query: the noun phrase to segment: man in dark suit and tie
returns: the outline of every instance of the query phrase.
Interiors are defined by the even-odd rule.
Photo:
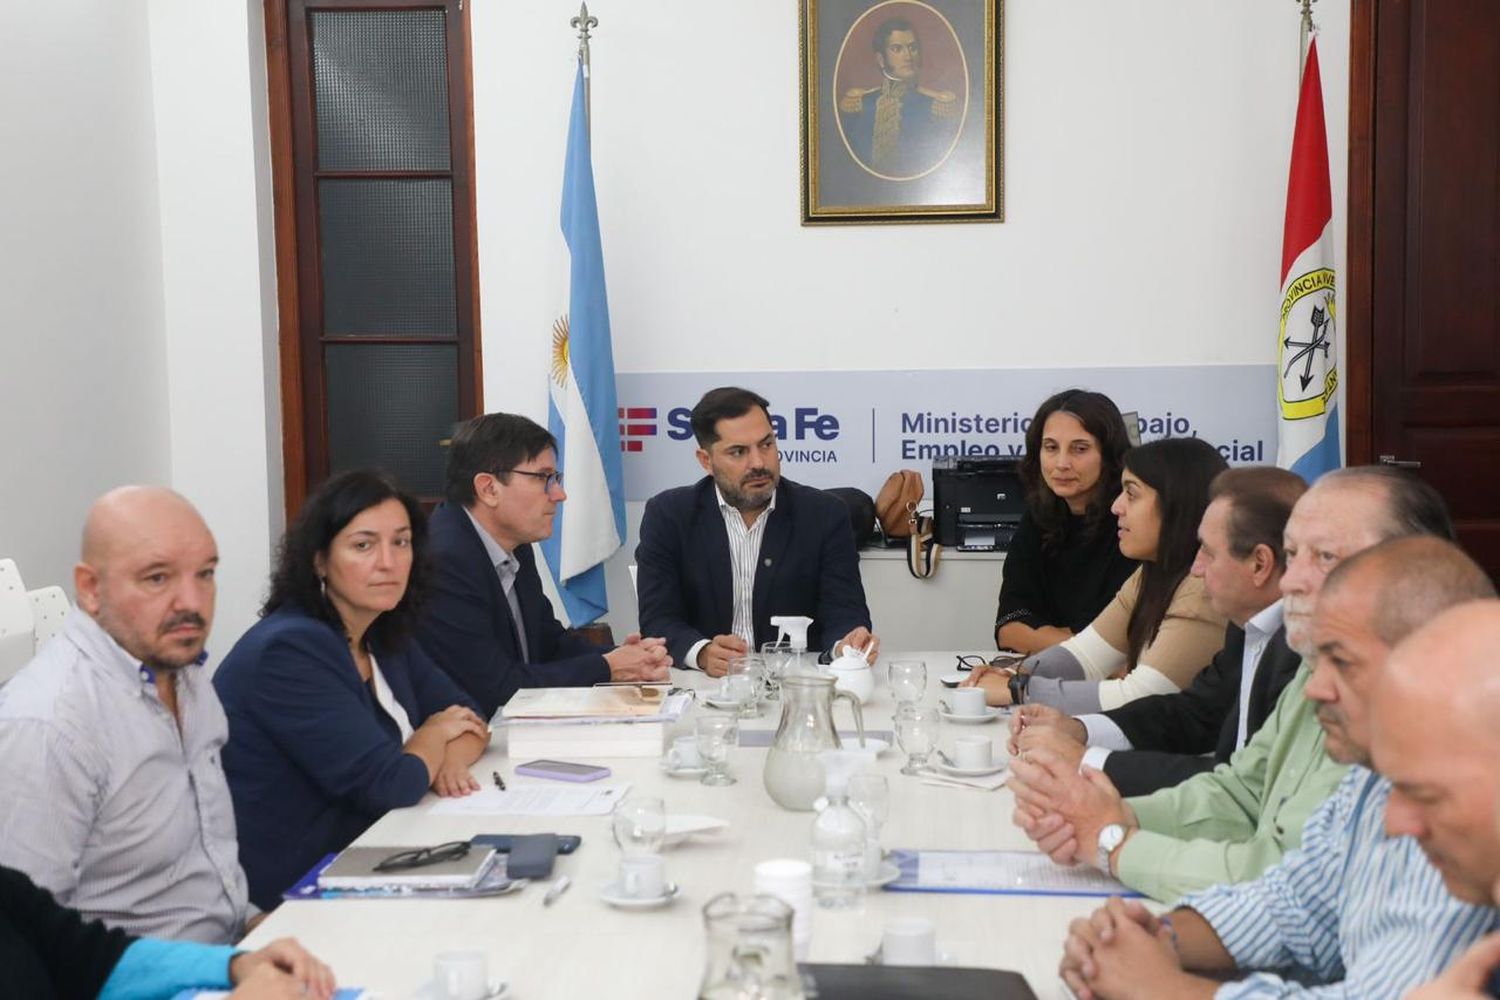
[[[1071,760],[1103,771],[1124,796],[1142,795],[1175,785],[1224,761],[1261,727],[1301,660],[1287,645],[1278,585],[1286,564],[1281,540],[1287,517],[1307,486],[1291,472],[1268,467],[1230,469],[1215,478],[1199,531],[1200,549],[1192,572],[1203,579],[1212,606],[1229,619],[1223,648],[1185,691],[1141,699],[1106,713],[1070,718],[1044,706],[1024,706],[1013,724],[1013,749],[1049,748]]]
[[[731,658],[776,638],[771,616],[800,614],[815,620],[808,637],[810,650],[830,650],[837,643],[851,646],[873,661],[878,649],[865,600],[849,516],[843,503],[829,494],[781,478],[777,439],[765,398],[742,388],[723,387],[709,391],[692,410],[691,424],[699,446],[697,457],[707,476],[693,485],[667,490],[647,502],[637,547],[639,616],[643,631],[664,636],[675,663],[721,677]]]
[[[428,529],[436,580],[417,634],[424,649],[490,716],[522,687],[584,686],[607,681],[667,680],[671,662],[663,640],[630,636],[623,645],[610,650],[564,630],[542,588],[532,544],[551,536],[557,505],[567,500],[557,462],[555,438],[544,428],[522,416],[500,413],[479,416],[465,423],[453,436],[446,471],[446,501],[432,513]]]

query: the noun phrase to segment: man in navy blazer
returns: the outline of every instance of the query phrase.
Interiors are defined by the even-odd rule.
[[[710,390],[692,411],[691,422],[699,447],[696,457],[709,475],[695,484],[666,491],[647,502],[636,553],[640,625],[645,632],[664,636],[675,663],[722,677],[731,658],[776,638],[771,616],[801,615],[813,618],[808,649],[830,649],[836,641],[864,650],[872,662],[878,649],[864,595],[849,516],[843,502],[828,494],[781,478],[776,436],[765,399],[746,389],[726,387]]]
[[[1123,795],[1141,795],[1175,785],[1228,760],[1264,724],[1302,660],[1287,644],[1279,586],[1287,563],[1282,536],[1292,508],[1308,487],[1294,472],[1270,467],[1244,467],[1221,472],[1210,486],[1210,501],[1198,528],[1200,547],[1191,572],[1202,579],[1212,607],[1229,619],[1223,648],[1184,691],[1140,699],[1105,713],[1071,719],[1043,706],[1024,706],[1012,724],[1014,750],[1049,749],[1074,762],[1104,771]]]
[[[666,680],[671,662],[663,641],[633,635],[613,650],[566,631],[556,618],[541,583],[531,543],[550,537],[558,504],[566,500],[557,463],[555,438],[545,429],[523,416],[498,413],[479,416],[463,425],[452,439],[446,473],[446,501],[432,513],[428,526],[436,580],[418,631],[423,649],[491,716],[521,687],[585,686],[608,681]]]

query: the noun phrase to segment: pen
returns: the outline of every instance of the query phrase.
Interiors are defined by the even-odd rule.
[[[498,771],[492,771],[492,779],[497,788],[502,791],[506,791],[506,785]]]
[[[555,880],[544,896],[543,903],[544,907],[551,906],[571,885],[571,880],[567,875],[562,875]]]

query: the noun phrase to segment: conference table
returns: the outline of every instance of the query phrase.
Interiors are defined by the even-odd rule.
[[[436,796],[382,817],[356,843],[371,845],[430,845],[486,833],[568,832],[583,837],[578,852],[558,858],[554,875],[569,875],[573,884],[550,908],[541,902],[549,883],[537,882],[512,895],[478,899],[347,899],[290,901],[277,907],[241,946],[253,949],[281,936],[294,936],[333,968],[341,985],[363,987],[385,1000],[424,996],[437,953],[472,949],[487,953],[491,975],[508,983],[507,999],[696,997],[706,956],[702,905],[721,892],[751,893],[754,864],[770,858],[809,858],[813,813],[784,810],[770,799],[761,782],[766,749],[739,746],[729,753],[734,786],[712,787],[663,773],[660,758],[595,759],[614,771],[605,783],[631,783],[631,793],[661,796],[669,813],[709,816],[729,821],[729,829],[662,850],[668,879],[682,887],[677,900],[657,910],[618,910],[606,904],[599,894],[615,877],[620,856],[606,816],[554,818],[428,815]],[[877,948],[887,919],[923,915],[935,921],[938,948],[949,963],[1020,971],[1043,1000],[1070,996],[1055,973],[1067,924],[1100,904],[1098,898],[873,891],[853,910],[815,910],[808,961],[856,964]],[[890,782],[892,808],[881,837],[884,848],[1031,849],[1031,845],[1011,821],[1011,792],[935,786],[898,772],[906,756],[895,746],[874,763]],[[944,692],[936,678],[955,669],[955,652],[889,653],[876,666],[877,690],[863,709],[867,729],[891,730],[893,705],[884,677],[887,657],[922,658],[929,664],[925,703],[935,704]],[[498,727],[494,744],[472,771],[486,783],[496,769],[513,788],[540,780],[516,775]],[[950,748],[956,735],[988,735],[1003,753],[1006,725],[1003,719],[981,725],[944,723],[938,745]],[[740,729],[776,729],[782,704],[773,700]],[[695,671],[673,670],[674,683],[701,691],[718,683]],[[848,703],[836,700],[834,712],[839,729],[853,728]],[[674,727],[690,734],[694,714],[705,710],[701,697]]]

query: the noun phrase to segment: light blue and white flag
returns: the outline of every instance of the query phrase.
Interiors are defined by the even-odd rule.
[[[568,278],[559,315],[553,324],[548,425],[558,442],[558,460],[569,499],[560,507],[552,535],[540,545],[552,575],[569,624],[575,627],[595,621],[608,611],[603,562],[620,547],[625,536],[624,496],[613,357],[585,99],[585,70],[580,62],[575,81],[563,184],[561,231],[567,247]]]
[[[1279,428],[1278,465],[1297,473],[1309,484],[1326,472],[1341,466],[1341,441],[1336,394],[1338,383],[1332,205],[1328,153],[1316,38],[1312,40],[1305,58],[1292,149],[1286,209],[1281,273],[1282,281],[1277,341]]]

